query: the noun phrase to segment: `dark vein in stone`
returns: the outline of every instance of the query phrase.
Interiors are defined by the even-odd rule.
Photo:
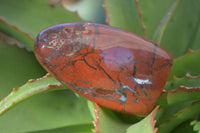
[[[100,68],[109,78],[110,79],[115,83],[117,82],[104,70],[105,69],[100,66]]]
[[[135,77],[136,73],[136,65],[134,63],[133,70],[133,77]]]
[[[87,62],[85,58],[82,59],[86,64],[87,65],[91,68],[95,70],[96,70],[98,69],[94,67]]]

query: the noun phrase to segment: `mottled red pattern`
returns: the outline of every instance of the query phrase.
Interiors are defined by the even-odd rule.
[[[150,41],[131,33],[111,27],[103,25],[91,23],[71,23],[67,24],[62,24],[53,26],[41,32],[38,36],[35,43],[35,54],[38,60],[46,70],[56,77],[61,82],[89,100],[93,101],[102,106],[124,113],[135,115],[146,115],[151,111],[162,91],[170,71],[173,61],[172,56],[162,48]]]

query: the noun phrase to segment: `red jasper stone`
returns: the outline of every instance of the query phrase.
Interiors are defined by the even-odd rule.
[[[148,114],[153,108],[162,91],[168,77],[173,61],[172,56],[162,48],[156,44],[132,33],[104,25],[91,23],[70,23],[64,24],[56,25],[42,31],[38,36],[35,43],[35,54],[38,60],[46,70],[52,74],[58,80],[79,94],[90,100],[110,109],[129,114],[142,116]]]

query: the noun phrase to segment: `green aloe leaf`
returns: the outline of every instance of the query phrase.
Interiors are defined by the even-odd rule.
[[[93,133],[94,128],[93,124],[83,124],[81,125],[77,124],[75,125],[69,126],[53,129],[43,130],[39,131],[27,132],[30,133]]]
[[[174,116],[164,123],[158,126],[158,133],[168,133],[172,131],[179,125],[184,122],[188,120],[189,119],[193,119],[199,114],[200,110],[200,102],[194,102],[193,104],[186,108],[181,110],[174,115]]]
[[[141,121],[133,125],[128,128],[126,133],[135,133],[133,132],[138,133],[155,133],[157,132],[157,128],[155,128],[155,125],[156,121],[154,119],[156,112],[158,108],[159,107],[155,108],[152,112],[153,113],[151,113],[147,116]]]
[[[193,76],[197,76],[200,75],[200,65],[199,61],[200,57],[200,51],[198,50],[196,51],[191,51],[189,52],[185,55],[181,57],[175,59],[174,62],[173,66],[172,66],[170,74],[168,78],[168,81],[173,79],[174,75],[175,76],[179,78],[182,78],[183,77],[188,73]]]
[[[155,123],[154,118],[157,108],[151,113],[146,117],[144,119],[142,118],[137,118],[134,116],[122,114],[99,106],[97,104],[96,107],[95,113],[96,117],[96,120],[94,124],[95,125],[96,132],[105,133],[111,132],[120,133],[130,133],[134,132],[147,133],[155,133],[157,129],[155,128],[154,127]],[[144,128],[144,124],[145,126],[147,128]]]
[[[20,0],[16,1],[10,0],[0,0],[0,31],[1,31],[13,37],[21,42],[30,49],[33,50],[33,42],[34,44],[33,38],[35,38],[40,31],[48,27],[56,24],[63,23],[79,21],[84,21],[80,19],[76,13],[73,13],[66,10],[59,4],[58,4],[54,6],[51,5],[48,0],[32,0],[34,1],[28,0]]]
[[[192,126],[190,125],[191,121],[192,120],[188,120],[188,121],[182,123],[175,128],[171,133],[196,133],[198,132],[194,131]]]
[[[46,74],[46,73],[39,63],[38,63],[33,54],[34,53],[29,52],[25,49],[24,48],[20,48],[17,46],[17,42],[6,39],[11,43],[9,44],[5,43],[7,42],[1,41],[0,42],[0,59],[1,63],[0,76],[0,99],[1,99],[8,95],[12,90],[12,88],[17,87],[15,86],[20,86],[26,82],[27,80],[41,77]],[[0,39],[3,40],[6,38],[1,35],[3,34],[0,34]]]
[[[172,91],[167,91],[163,92],[161,96],[159,98],[157,103],[160,107],[158,115],[158,120],[157,125],[161,125],[164,123],[165,123],[170,120],[174,119],[177,114],[180,110],[182,110],[186,108],[192,104],[192,102],[200,100],[200,87],[196,88],[189,88],[181,86],[177,89]]]
[[[177,88],[180,86],[191,87],[191,88],[196,87],[200,87],[200,76],[191,76],[190,74],[186,74],[183,78],[179,78],[175,77],[171,80],[166,83],[164,90],[168,90],[167,91],[176,89]]]
[[[34,38],[33,38],[29,35],[26,33],[22,31],[16,27],[7,23],[7,22],[0,18],[0,32],[3,32],[8,35],[15,38],[25,45],[28,49],[33,50]]]
[[[49,74],[48,74],[42,78],[35,80],[30,80],[24,85],[18,88],[14,88],[12,92],[6,97],[1,100],[0,103],[0,115],[1,115],[6,111],[16,104],[23,100],[28,98],[36,94],[46,91],[50,90],[54,90],[59,89],[59,90],[66,89],[66,87],[64,86],[53,77]]]
[[[72,91],[68,90],[60,90],[58,91],[50,91],[46,93],[43,93],[39,95],[36,95],[24,101],[13,108],[0,117],[0,124],[1,122],[0,128],[2,132],[16,133],[17,132],[28,132],[44,130],[52,129],[69,126],[83,124],[92,124],[92,118],[87,105],[87,100],[74,94]],[[9,125],[13,125],[12,127]]]
[[[154,32],[152,37],[152,41],[157,42],[155,43],[160,44],[160,40],[162,39],[163,35],[163,34],[165,31],[167,25],[169,21],[169,20],[171,17],[173,13],[176,8],[178,1],[179,0],[175,0],[175,2],[174,0],[171,6],[164,16],[162,18],[160,22],[159,23],[159,24]],[[167,4],[172,3],[167,1],[165,2],[168,2],[164,4]],[[162,7],[163,8],[166,6]],[[150,27],[151,29],[151,24]],[[159,7],[158,5],[157,7]]]
[[[143,21],[145,28],[147,36],[147,38],[151,40],[156,42],[157,39],[159,35],[162,31],[157,31],[160,27],[161,30],[164,30],[164,25],[161,25],[167,23],[167,19],[170,18],[170,12],[172,12],[175,7],[176,1],[177,0],[169,0],[165,1],[157,0],[149,1],[151,0],[138,0],[138,7],[141,12],[142,21]],[[157,32],[160,33],[158,34],[156,35],[156,32]]]
[[[172,0],[164,1],[157,0],[152,1],[146,0],[129,0],[125,1],[121,0],[116,1],[114,0],[105,0],[105,6],[107,22],[109,25],[123,29],[137,34],[145,37],[153,41],[157,41],[157,40],[160,36],[160,34],[165,31],[164,30],[169,18],[170,18],[173,11],[177,2],[177,0],[176,1]]]
[[[117,113],[111,110],[101,107],[100,108],[97,104],[96,106],[95,115],[96,115],[96,119],[95,124],[94,122],[96,132],[105,133],[112,133],[110,132],[117,133],[125,133],[127,128],[132,125],[131,123],[127,122],[125,122],[121,119],[120,118],[117,114]]]
[[[186,53],[189,48],[193,49],[199,49],[200,47],[199,43],[200,41],[200,37],[199,39],[200,33],[200,7],[199,9],[200,4],[200,0],[178,0],[177,6],[172,15],[170,18],[162,37],[160,45],[163,47],[173,55],[173,57],[178,57]]]
[[[135,33],[139,35],[144,36],[144,35],[138,12],[137,13],[137,8],[135,4],[135,0],[105,0],[105,4],[104,7],[106,11],[106,20],[108,25],[115,27],[131,32]]]

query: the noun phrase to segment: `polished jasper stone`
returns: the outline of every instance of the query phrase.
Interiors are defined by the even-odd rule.
[[[92,101],[102,106],[124,113],[142,116],[148,114],[153,108],[162,91],[168,77],[173,61],[172,56],[166,51],[158,45],[135,34],[111,27],[103,25],[91,23],[70,23],[66,24],[62,24],[53,26],[42,31],[38,36],[35,42],[35,54],[38,60],[46,70],[52,74],[58,80],[79,94]]]

